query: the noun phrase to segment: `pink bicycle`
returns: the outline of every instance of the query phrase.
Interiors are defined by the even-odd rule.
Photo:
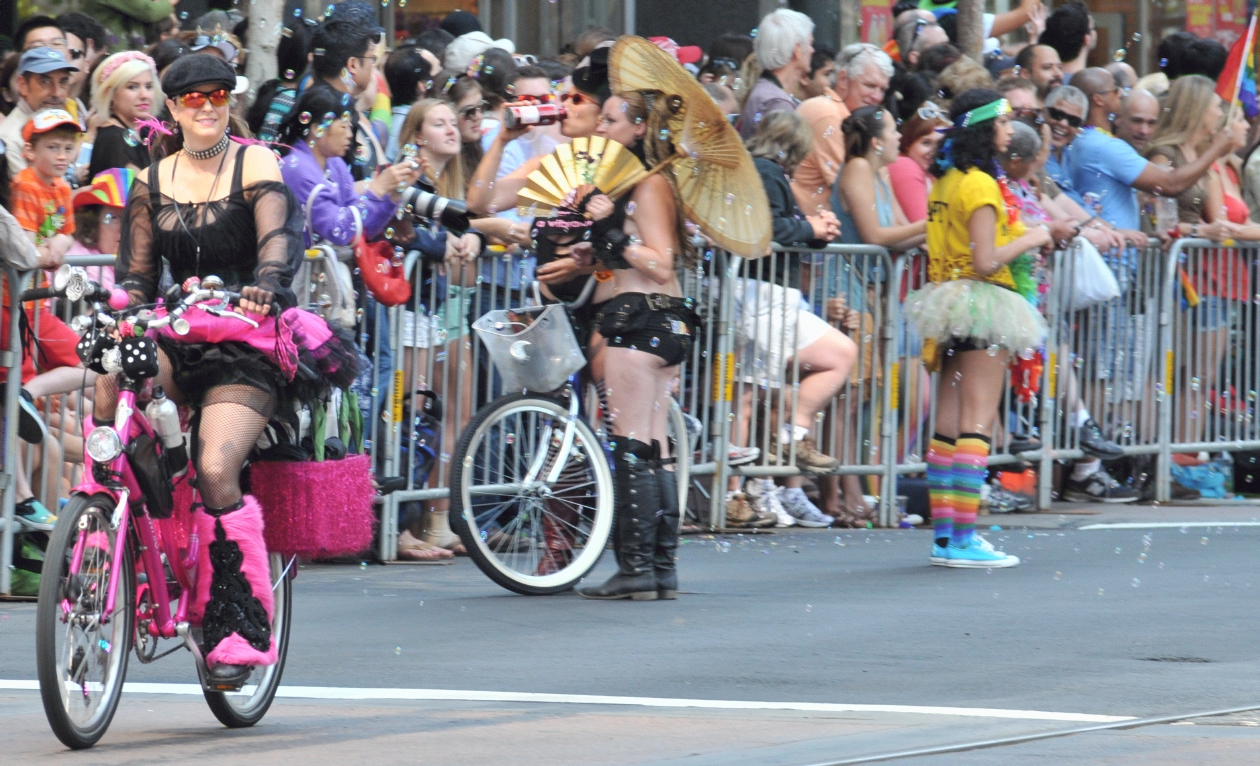
[[[212,541],[197,539],[187,502],[173,502],[176,494],[191,498],[193,467],[183,444],[167,446],[137,402],[165,399],[151,384],[158,366],[141,364],[144,346],[130,343],[148,331],[169,326],[177,335],[188,332],[188,322],[180,316],[191,306],[227,317],[240,295],[220,289],[223,282],[213,277],[184,288],[188,294],[172,306],[124,309],[127,297],[121,291],[105,292],[78,270],[62,267],[50,288],[26,291],[23,301],[58,296],[91,303],[91,312],[74,320],[108,372],[121,372],[115,424],[96,428],[85,418],[85,480],[74,489],[52,532],[41,578],[36,628],[38,677],[46,715],[56,736],[70,749],[92,747],[107,730],[120,700],[132,647],[141,663],[148,663],[184,648],[193,654],[207,704],[226,727],[250,727],[263,718],[277,693],[287,653],[294,558],[271,552],[270,561],[275,606],[271,628],[279,656],[275,665],[257,667],[238,685],[227,686],[210,682],[201,646],[201,630],[189,621],[198,576],[211,576],[197,571],[198,548]],[[159,642],[172,639],[178,643],[159,649]]]

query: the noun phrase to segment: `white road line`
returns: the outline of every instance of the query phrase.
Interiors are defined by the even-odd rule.
[[[1260,521],[1239,522],[1235,521],[1223,521],[1213,522],[1196,521],[1192,522],[1155,522],[1107,523],[1086,525],[1078,528],[1079,531],[1100,530],[1129,529],[1189,528],[1222,527],[1260,527]]]
[[[1134,717],[1023,710],[935,706],[850,704],[721,700],[480,691],[467,690],[282,686],[276,695],[281,698],[368,701],[372,700],[548,703],[594,705],[611,705],[724,710],[783,710],[813,712],[893,713],[1072,722],[1089,722],[1102,723],[1130,720]],[[196,684],[146,683],[128,682],[123,689],[128,693],[201,696],[202,689]],[[0,681],[0,690],[38,690],[38,681]]]

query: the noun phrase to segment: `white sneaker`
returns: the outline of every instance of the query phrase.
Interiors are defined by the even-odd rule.
[[[782,503],[781,498],[782,489],[776,485],[773,480],[768,479],[751,479],[746,483],[745,492],[758,510],[776,516],[776,528],[786,528],[796,524],[796,520],[788,514]]]
[[[759,448],[751,447],[740,447],[732,446],[728,448],[728,465],[733,466],[748,464],[756,461],[760,456],[761,452]]]
[[[833,517],[824,514],[810,502],[802,489],[798,488],[793,488],[783,493],[781,500],[783,506],[799,526],[810,528],[818,528],[830,526],[835,521]]]

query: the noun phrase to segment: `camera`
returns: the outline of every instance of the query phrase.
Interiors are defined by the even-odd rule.
[[[414,217],[436,221],[449,230],[462,234],[471,227],[470,216],[465,204],[461,201],[450,199],[412,185],[401,193],[401,203],[405,210]]]

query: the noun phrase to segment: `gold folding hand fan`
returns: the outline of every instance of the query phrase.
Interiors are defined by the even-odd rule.
[[[620,144],[600,136],[575,138],[570,144],[562,144],[551,154],[544,157],[540,168],[529,175],[526,186],[518,193],[518,214],[524,217],[546,216],[557,208],[579,202],[594,187],[614,200],[626,193],[647,175],[647,171],[636,156]]]

